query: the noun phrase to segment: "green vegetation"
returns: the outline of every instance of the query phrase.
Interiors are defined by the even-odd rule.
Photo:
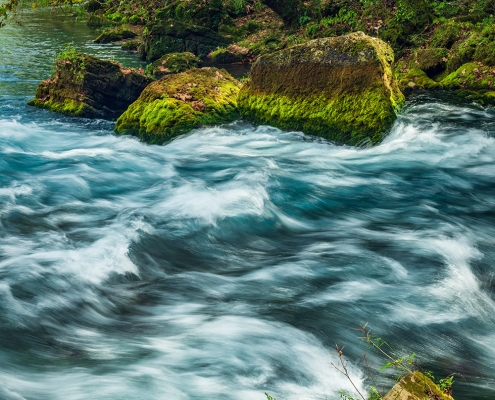
[[[149,76],[152,76],[157,79],[166,75],[180,73],[193,68],[197,68],[201,66],[201,60],[192,53],[188,52],[183,53],[171,53],[164,56],[152,63],[147,65],[146,72]]]
[[[397,379],[397,383],[391,390],[386,393],[380,391],[377,387],[373,373],[369,365],[366,353],[363,357],[365,361],[365,367],[369,374],[369,380],[374,383],[368,387],[367,393],[361,393],[350,376],[347,367],[347,361],[344,357],[343,348],[336,344],[336,351],[339,361],[337,365],[332,363],[332,366],[346,377],[350,382],[354,388],[354,393],[346,391],[338,391],[339,395],[342,400],[385,400],[408,399],[431,400],[431,399],[442,400],[453,400],[452,396],[452,386],[454,382],[454,373],[442,379],[436,380],[432,373],[428,371],[424,372],[419,371],[418,367],[414,361],[415,357],[414,353],[403,355],[397,354],[394,350],[386,341],[371,333],[366,324],[356,330],[361,332],[363,336],[359,337],[369,346],[367,352],[371,350],[376,351],[388,361],[379,370],[394,368],[398,372]],[[268,400],[277,400],[267,393],[264,393]]]
[[[115,131],[119,134],[132,134],[149,143],[160,144],[167,142],[176,136],[202,126],[227,123],[239,118],[236,101],[240,83],[230,76],[226,71],[213,68],[203,68],[201,69],[192,69],[179,74],[169,75],[149,85],[138,98],[117,121]]]

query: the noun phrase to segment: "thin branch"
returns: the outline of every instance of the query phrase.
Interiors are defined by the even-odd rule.
[[[343,350],[345,346],[341,347],[340,349],[337,343],[336,345],[336,349],[343,371],[336,366],[332,363],[331,364],[334,368],[345,376],[346,376],[353,386],[356,391],[363,400],[367,400],[366,399],[359,390],[354,383],[351,378],[348,372],[345,362],[343,358]]]

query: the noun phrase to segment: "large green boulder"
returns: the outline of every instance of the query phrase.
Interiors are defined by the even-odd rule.
[[[251,70],[249,83],[242,88],[238,100],[239,111],[244,118],[253,122],[272,125],[283,129],[300,130],[308,134],[324,137],[334,142],[355,145],[365,142],[378,143],[393,124],[396,114],[403,104],[404,98],[392,74],[391,65],[394,59],[393,52],[389,45],[378,39],[370,37],[361,32],[357,32],[344,36],[318,39],[261,57],[256,61]]]
[[[383,400],[433,400],[431,399],[440,400],[454,400],[451,396],[442,392],[436,384],[429,378],[420,372],[416,371],[404,377],[383,397]]]
[[[225,38],[216,32],[206,27],[202,27],[172,20],[167,20],[158,24],[145,28],[143,35],[143,44],[139,49],[139,53],[142,59],[150,61],[154,61],[167,54],[172,53],[190,52],[200,57],[205,57],[212,51],[220,47],[225,47],[231,43],[230,39]]]
[[[117,134],[129,134],[137,136],[142,140],[154,144],[163,144],[178,135],[186,133],[201,126],[221,124],[231,122],[240,116],[237,111],[236,100],[241,84],[225,71],[214,68],[202,68],[200,69],[192,69],[179,74],[169,75],[149,85],[138,98],[117,121],[115,130]]]
[[[88,117],[116,117],[126,110],[129,105],[136,100],[144,89],[153,79],[133,69],[125,68],[116,62],[96,58],[82,53],[78,53],[74,50],[69,50],[57,61],[55,74],[50,78],[41,82],[37,89],[35,98],[28,104],[53,111],[75,116]]]

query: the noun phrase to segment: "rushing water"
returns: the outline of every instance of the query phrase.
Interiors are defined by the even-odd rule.
[[[344,345],[353,379],[361,389],[370,383],[361,360],[366,349],[353,329],[368,320],[374,331],[403,353],[414,352],[422,366],[444,376],[452,372],[460,373],[453,391],[457,399],[495,399],[495,123],[495,111],[445,98],[419,98],[410,103],[382,145],[360,149],[334,145],[299,134],[241,123],[198,130],[165,146],[149,146],[129,137],[115,137],[112,122],[69,118],[25,106],[40,79],[48,77],[54,53],[70,41],[91,54],[109,54],[137,66],[137,60],[111,46],[95,46],[90,40],[96,35],[82,23],[49,18],[45,13],[26,14],[24,26],[10,25],[0,32],[0,399],[264,399],[263,391],[282,399],[336,399],[338,389],[351,390],[350,382],[333,368],[335,342]],[[379,383],[391,387],[394,376],[378,373]],[[369,358],[375,369],[385,361],[372,352]]]

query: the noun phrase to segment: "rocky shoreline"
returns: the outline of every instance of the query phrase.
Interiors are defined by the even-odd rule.
[[[355,145],[379,143],[392,124],[406,97],[432,90],[448,90],[484,105],[495,103],[493,87],[495,80],[495,25],[482,19],[483,15],[459,15],[446,19],[419,12],[417,6],[409,5],[409,21],[404,21],[400,30],[396,25],[401,10],[387,11],[379,7],[380,1],[351,13],[344,0],[336,15],[329,5],[320,4],[318,12],[310,10],[296,1],[293,6],[306,12],[295,22],[293,12],[275,2],[244,1],[237,3],[217,1],[177,0],[173,1],[155,1],[146,8],[136,1],[126,5],[107,2],[90,1],[85,4],[89,24],[103,28],[95,43],[121,43],[124,49],[135,52],[150,63],[145,71],[132,70],[80,54],[84,69],[76,80],[73,76],[75,63],[69,58],[60,57],[55,75],[40,84],[32,105],[76,116],[113,118],[121,116],[153,80],[201,67],[203,61],[216,65],[254,63],[250,77],[242,84],[239,97],[228,101],[235,106],[235,114],[253,122],[272,125],[285,129],[300,130],[307,134],[322,136],[336,143]],[[163,143],[177,134],[186,133],[188,129],[165,128],[158,133],[156,126],[148,132],[125,128],[118,122],[117,133],[132,133],[151,143]],[[200,123],[190,123],[191,129],[202,125],[223,123],[231,118],[214,118],[216,107],[210,107],[208,118],[199,118]],[[215,96],[209,99],[203,95],[191,98],[191,104],[216,104]],[[186,115],[206,111],[179,107]],[[183,87],[194,85],[198,72],[189,74],[191,80]],[[174,109],[174,116],[159,115],[169,121],[176,121],[178,110]],[[343,52],[338,41],[354,44]],[[371,56],[366,47],[378,49]],[[355,27],[364,28],[365,32],[353,32]],[[107,65],[95,72],[94,65]],[[134,117],[140,107],[133,106]],[[371,20],[362,16],[369,11]],[[333,55],[326,58],[314,54]],[[130,110],[120,120],[127,119]],[[345,9],[348,19],[341,15]],[[416,37],[420,28],[422,37]]]

